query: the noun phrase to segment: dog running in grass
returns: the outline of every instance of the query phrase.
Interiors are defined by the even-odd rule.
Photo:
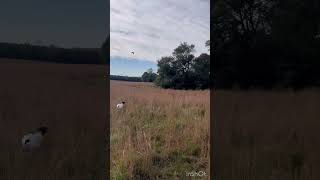
[[[118,104],[117,104],[116,108],[119,110],[123,109],[125,104],[124,100],[123,102],[122,102]]]

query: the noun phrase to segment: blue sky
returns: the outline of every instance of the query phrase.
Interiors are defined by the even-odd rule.
[[[110,74],[115,75],[137,76],[141,76],[147,69],[152,68],[155,73],[157,70],[157,64],[154,62],[143,60],[129,58],[121,57],[111,57],[110,60],[110,64],[112,68],[110,68]]]
[[[210,0],[110,0],[110,36],[111,74],[140,76],[143,72],[150,67],[155,69],[157,60],[164,56],[171,55],[173,50],[182,42],[186,42],[190,44],[194,44],[196,50],[195,55],[208,52],[205,46],[205,41],[210,39]],[[136,54],[131,54],[132,50]]]

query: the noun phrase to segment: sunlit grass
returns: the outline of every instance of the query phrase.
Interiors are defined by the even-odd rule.
[[[187,171],[204,171],[209,172],[209,101],[209,91],[186,91],[166,90],[158,88],[146,83],[129,83],[125,82],[111,81],[111,135],[110,139],[111,143],[111,175],[113,179],[153,179],[157,178],[162,179],[179,179],[184,178]],[[116,103],[123,100],[126,101],[126,109],[118,112],[115,108]]]

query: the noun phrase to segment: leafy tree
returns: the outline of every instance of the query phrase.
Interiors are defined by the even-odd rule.
[[[209,87],[210,77],[210,55],[204,53],[197,57],[196,58],[195,57],[193,66],[195,75],[195,79],[197,87],[201,89],[204,89]]]
[[[159,71],[158,70],[159,78],[157,81],[158,84],[163,87],[168,88],[170,87],[179,89],[188,88],[194,88],[195,86],[193,82],[193,77],[192,65],[194,57],[194,55],[190,53],[194,52],[194,45],[189,45],[185,42],[183,42],[176,48],[174,50],[171,57],[166,57],[162,58],[158,61],[158,65]]]
[[[210,50],[210,40],[207,40],[205,44],[205,45],[208,49],[209,52]]]
[[[195,46],[191,44],[190,46],[187,42],[182,42],[178,47],[173,50],[172,56],[162,57],[158,62],[158,76],[155,82],[158,86],[165,88],[185,89],[206,88],[209,86],[210,59],[210,56],[207,54],[202,54],[198,57],[196,57],[192,54],[195,50]]]
[[[159,60],[158,61],[158,76],[155,81],[156,85],[160,86],[164,88],[169,88],[172,86],[173,82],[173,78],[176,74],[176,72],[173,66],[174,60],[175,59],[171,56],[166,56],[168,57],[163,57]]]
[[[110,75],[109,78],[110,76],[110,80],[126,81],[135,82],[140,82],[142,81],[141,77],[131,77],[127,76],[115,75]]]
[[[154,82],[157,77],[157,74],[153,72],[153,70],[154,69],[150,68],[146,71],[148,72],[144,72],[141,78],[142,78],[142,81],[147,82]]]
[[[215,76],[214,82],[217,88],[231,87],[236,84],[243,88],[256,87],[269,88],[273,86],[302,87],[320,84],[320,73],[314,69],[320,69],[320,64],[317,60],[320,56],[320,40],[318,35],[320,34],[320,7],[318,2],[313,0],[300,1],[295,0],[218,0],[214,4],[213,14],[214,20],[212,23],[213,29],[213,36],[212,45],[214,58]]]

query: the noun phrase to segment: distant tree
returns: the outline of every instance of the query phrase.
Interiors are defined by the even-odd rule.
[[[159,72],[158,70],[159,77],[157,80],[157,84],[163,87],[168,88],[186,89],[195,88],[195,83],[192,81],[194,80],[193,75],[192,65],[194,57],[194,55],[192,54],[195,50],[194,49],[195,46],[192,44],[190,45],[185,42],[183,42],[176,48],[174,50],[172,54],[172,57],[165,57],[161,58],[158,62],[158,64]]]
[[[141,77],[132,77],[126,76],[114,75],[110,75],[110,80],[126,81],[133,82],[140,82],[142,81]]]
[[[197,87],[201,89],[204,89],[209,87],[210,77],[210,55],[204,53],[194,59],[194,64],[193,64],[195,79]]]
[[[147,82],[154,82],[157,77],[157,74],[153,72],[153,70],[154,69],[150,68],[145,72],[144,72],[141,78],[142,78],[142,81]]]
[[[214,77],[215,86],[222,88],[226,87],[230,88],[236,83],[245,88],[252,86],[266,86],[275,82],[273,77],[275,76],[273,62],[276,59],[272,57],[273,49],[270,42],[272,41],[272,14],[274,13],[277,2],[274,0],[243,0],[239,1],[235,0],[217,0],[214,5],[213,16],[215,17],[215,21],[213,21],[213,38],[211,43],[213,51],[215,72]]]
[[[235,85],[245,88],[255,87],[260,88],[270,88],[276,86],[281,86],[297,88],[314,85],[320,85],[320,72],[316,70],[320,68],[320,64],[318,60],[320,56],[320,40],[318,36],[320,32],[320,9],[319,2],[312,0],[301,1],[297,0],[215,0],[212,15],[215,19],[212,23],[212,36],[210,49],[213,49],[215,73],[214,78],[216,88],[231,88]]]
[[[205,44],[205,45],[208,49],[209,52],[210,50],[210,40],[207,40]]]
[[[151,68],[150,67],[147,71],[147,73],[151,74],[152,72],[153,74],[153,69]]]
[[[98,48],[84,49],[86,48],[61,48],[53,45],[47,46],[32,45],[26,43],[22,44],[6,43],[0,43],[0,57],[11,58],[25,60],[29,60],[44,61],[60,63],[77,64],[101,64],[101,58],[100,53]]]
[[[171,56],[165,56],[167,57],[163,57],[157,62],[158,68],[158,76],[155,82],[155,84],[164,88],[169,88],[173,86],[173,79],[176,74],[176,72],[173,66],[174,58]]]
[[[158,62],[158,76],[155,82],[159,86],[166,88],[183,89],[208,88],[209,84],[210,62],[210,56],[207,54],[202,54],[198,57],[196,57],[192,54],[195,50],[195,45],[190,45],[183,41],[178,47],[173,50],[172,56],[162,57]]]

